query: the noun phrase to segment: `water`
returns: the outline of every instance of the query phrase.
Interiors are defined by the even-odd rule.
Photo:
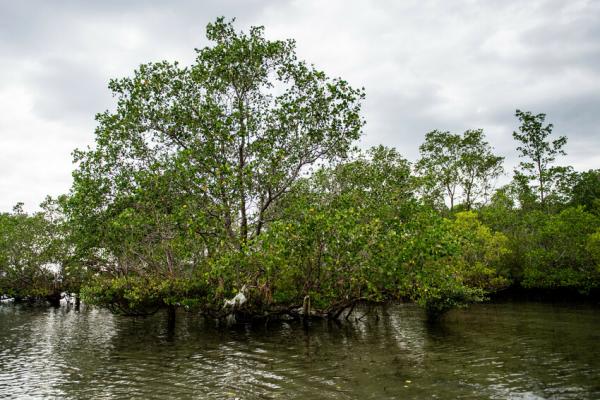
[[[383,399],[387,398],[536,399],[545,398],[600,399],[600,309],[589,305],[526,303],[481,304],[467,310],[450,312],[440,324],[428,324],[421,310],[412,305],[394,305],[379,310],[379,319],[367,314],[362,320],[340,325],[325,322],[313,324],[307,332],[296,323],[280,323],[257,327],[220,328],[195,316],[180,313],[174,330],[168,329],[166,314],[144,318],[117,317],[104,310],[92,309],[73,310],[20,306],[0,306],[0,398],[114,399],[118,398],[301,399]]]

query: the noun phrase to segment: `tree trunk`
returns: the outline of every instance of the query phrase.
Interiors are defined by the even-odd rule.
[[[240,116],[240,129],[241,143],[239,147],[239,154],[238,182],[240,194],[240,210],[241,214],[240,233],[240,248],[242,249],[246,243],[248,238],[248,226],[246,206],[246,195],[244,177],[245,160],[246,130],[246,125],[244,119],[244,106],[241,100],[238,100],[238,105]]]
[[[167,327],[169,332],[171,332],[174,330],[176,321],[176,307],[173,305],[169,305],[167,309]]]
[[[538,171],[540,187],[540,203],[543,208],[545,199],[544,192],[544,185],[543,172],[541,166],[541,164],[539,160],[537,160]]]

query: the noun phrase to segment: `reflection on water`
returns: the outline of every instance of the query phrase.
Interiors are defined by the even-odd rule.
[[[440,323],[428,324],[420,310],[412,305],[394,305],[378,309],[378,318],[372,315],[350,323],[314,323],[307,332],[300,325],[284,323],[257,327],[218,328],[198,317],[180,314],[174,331],[168,330],[166,314],[143,318],[118,317],[103,310],[91,309],[74,310],[19,306],[0,306],[0,398],[170,398],[261,399],[292,398],[302,399],[407,398],[483,398],[506,399],[571,398],[575,399],[600,398],[600,315],[598,307],[578,305],[527,303],[477,305],[466,311],[453,311]]]

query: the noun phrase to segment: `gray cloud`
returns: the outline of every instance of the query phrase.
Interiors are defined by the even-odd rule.
[[[580,170],[600,166],[596,149],[600,148],[600,3],[592,1],[457,1],[325,1],[181,1],[167,2],[152,0],[86,2],[66,1],[0,2],[0,211],[8,210],[19,200],[33,210],[46,194],[64,193],[70,185],[71,150],[93,143],[94,115],[114,104],[106,85],[110,78],[129,75],[140,63],[165,59],[191,63],[194,57],[193,48],[205,46],[204,26],[218,16],[236,17],[239,29],[263,24],[269,38],[296,38],[300,56],[333,76],[342,76],[356,86],[364,86],[368,94],[363,109],[367,124],[361,147],[382,144],[397,147],[408,159],[416,159],[424,133],[435,128],[460,132],[470,128],[483,128],[497,151],[507,157],[507,170],[517,163],[512,134],[517,124],[514,114],[516,108],[548,113],[547,121],[555,123],[555,133],[569,135],[567,161]]]
[[[93,110],[101,111],[110,101],[110,96],[106,88],[105,77],[96,70],[91,68],[88,64],[77,61],[71,61],[60,58],[43,60],[43,68],[30,74],[30,82],[36,89],[34,100],[33,112],[43,119],[54,120],[59,120],[80,118],[88,119],[94,115],[89,112]]]

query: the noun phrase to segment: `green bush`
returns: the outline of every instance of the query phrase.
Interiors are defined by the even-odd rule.
[[[546,289],[563,288],[571,288],[586,293],[600,284],[600,278],[593,252],[596,232],[600,225],[600,219],[596,216],[587,212],[581,207],[568,208],[556,215],[547,215],[543,213],[536,213],[536,218],[528,243],[528,248],[524,256],[524,265],[522,285],[527,288],[542,288]]]

